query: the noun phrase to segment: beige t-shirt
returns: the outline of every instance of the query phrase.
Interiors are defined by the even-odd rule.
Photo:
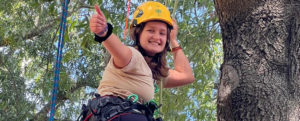
[[[132,94],[137,94],[139,98],[139,102],[142,103],[149,101],[154,98],[154,87],[151,69],[149,67],[146,62],[144,58],[139,51],[132,47],[129,47],[132,52],[132,57],[129,63],[129,64],[122,68],[117,68],[113,63],[113,56],[110,60],[107,66],[104,71],[102,79],[98,88],[98,93],[102,96],[106,95],[110,95],[119,96],[125,98]]]

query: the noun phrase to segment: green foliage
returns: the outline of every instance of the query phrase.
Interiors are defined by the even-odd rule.
[[[49,107],[53,82],[59,24],[61,8],[61,3],[57,0],[0,0],[0,7],[0,96],[0,120],[5,120],[9,119],[14,120],[47,120],[47,114],[49,110],[43,111]],[[218,79],[218,69],[222,59],[221,39],[212,0],[197,0],[193,1],[185,0],[177,0],[178,4],[177,9],[173,9],[176,1],[170,0],[157,0],[165,3],[171,10],[171,12],[175,11],[174,17],[177,19],[179,27],[178,39],[190,61],[194,71],[195,78],[195,82],[189,85],[172,89],[163,89],[161,100],[159,94],[155,97],[163,103],[161,116],[168,121],[176,121],[193,120],[210,121],[216,119],[216,90],[214,90],[214,84]],[[95,91],[98,86],[103,71],[109,56],[104,48],[93,40],[93,35],[90,31],[88,25],[91,14],[95,13],[93,5],[98,4],[108,19],[114,26],[114,33],[121,38],[123,43],[128,44],[132,43],[127,33],[126,39],[124,39],[124,32],[127,6],[127,1],[123,1],[113,0],[109,1],[95,0],[79,0],[70,2],[67,24],[62,65],[60,74],[58,108],[55,117],[60,120],[75,120],[79,114],[81,103],[87,103],[87,99],[91,98],[90,92]],[[136,0],[137,2],[131,2],[130,16],[136,7],[146,0]],[[172,60],[170,54],[168,59]],[[170,63],[170,67],[174,66]]]

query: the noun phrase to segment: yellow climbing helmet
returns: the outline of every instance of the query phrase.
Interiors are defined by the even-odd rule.
[[[173,25],[170,13],[166,6],[158,2],[150,1],[148,1],[144,3],[137,8],[133,15],[133,21],[132,19],[130,27],[134,27],[141,23],[153,20],[160,20],[167,23],[169,26],[173,27]]]

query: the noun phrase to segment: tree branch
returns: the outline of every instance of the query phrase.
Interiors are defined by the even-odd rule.
[[[79,81],[75,86],[71,87],[72,88],[68,91],[70,92],[65,93],[59,93],[57,97],[57,104],[62,103],[67,100],[68,100],[68,96],[67,98],[66,95],[68,93],[72,93],[81,88],[82,87],[87,86],[86,83],[82,82],[84,81]],[[46,120],[48,119],[47,115],[50,110],[51,106],[51,102],[49,101],[35,116],[30,120]],[[58,107],[60,106],[56,106],[56,110]]]
[[[48,24],[43,25],[39,28],[33,30],[25,35],[24,39],[26,40],[27,39],[32,39],[33,37],[41,35],[43,33],[50,28],[51,28],[57,23],[53,22],[57,19],[55,19],[49,22],[47,22]]]
[[[10,71],[9,67],[1,60],[3,59],[0,59],[0,61],[1,65],[5,65],[4,66],[7,70],[8,71],[10,76],[13,77],[15,74],[14,73]],[[14,80],[14,78],[12,78],[11,81],[11,85],[13,86],[14,90],[17,90],[16,84]]]
[[[54,22],[60,20],[61,16],[61,13],[60,15],[53,19],[46,23],[49,23],[44,25],[43,24],[40,28],[36,28],[30,32],[25,35],[24,39],[31,39],[36,36],[38,36],[45,32],[47,30],[51,28],[55,25],[56,25],[56,22]],[[71,10],[73,11],[68,12],[68,14],[69,12],[68,17],[72,15],[75,12],[82,8],[93,8],[93,6],[91,6],[87,4],[86,4],[83,2],[79,1],[80,4],[78,8],[76,9]]]

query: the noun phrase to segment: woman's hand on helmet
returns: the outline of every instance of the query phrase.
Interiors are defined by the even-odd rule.
[[[99,5],[95,5],[95,9],[97,13],[93,15],[92,16],[90,20],[90,25],[89,23],[90,29],[91,31],[97,35],[101,37],[105,36],[107,31],[107,23],[106,19],[104,15],[98,6]]]
[[[171,30],[170,37],[170,41],[172,42],[173,41],[177,41],[177,37],[178,29],[177,23],[175,19],[172,19],[173,25],[173,29]]]
[[[170,38],[170,44],[171,48],[178,47],[179,45],[177,41],[177,37],[178,29],[177,23],[175,19],[172,19],[173,27],[172,31],[171,29]]]

